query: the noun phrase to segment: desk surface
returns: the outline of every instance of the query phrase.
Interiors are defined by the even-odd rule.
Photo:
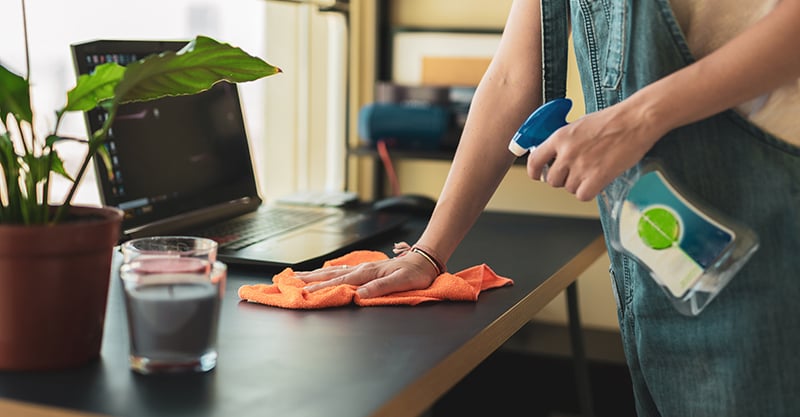
[[[276,271],[230,270],[220,318],[219,361],[215,370],[205,374],[142,376],[128,370],[128,340],[121,286],[112,279],[101,358],[75,370],[42,373],[0,372],[0,398],[120,417],[192,416],[248,417],[253,416],[309,417],[418,416],[502,344],[605,251],[598,220],[578,219],[488,212],[483,215],[449,262],[448,269],[454,272],[484,262],[500,275],[514,279],[515,285],[482,293],[476,303],[432,303],[409,307],[351,307],[306,311],[287,310],[239,301],[236,290],[242,285],[268,281]],[[403,240],[413,242],[421,232],[424,223],[415,222],[381,242],[372,242],[373,247],[390,254],[391,242]],[[14,405],[0,399],[0,416],[13,409]],[[70,412],[28,415],[73,416]]]

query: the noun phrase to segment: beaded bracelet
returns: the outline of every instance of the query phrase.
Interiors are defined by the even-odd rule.
[[[437,276],[442,274],[447,271],[444,266],[433,256],[426,251],[415,245],[415,246],[411,247],[410,252],[417,253],[421,255],[429,262],[433,265],[437,272]]]

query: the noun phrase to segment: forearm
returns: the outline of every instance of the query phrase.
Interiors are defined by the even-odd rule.
[[[762,95],[788,83],[796,82],[800,76],[800,55],[796,51],[796,42],[800,37],[800,0],[782,0],[770,14],[722,47],[691,65],[656,82],[634,94],[623,104],[632,112],[663,134],[673,129],[708,117]]]
[[[538,0],[515,1],[500,45],[489,68],[478,86],[457,151],[430,222],[417,244],[432,250],[442,262],[446,262],[479,216],[504,177],[515,158],[507,149],[510,138],[532,110],[541,104],[541,52],[539,30],[540,23]]]

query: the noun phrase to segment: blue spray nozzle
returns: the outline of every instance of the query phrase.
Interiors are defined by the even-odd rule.
[[[560,98],[549,101],[535,110],[520,127],[512,139],[509,145],[509,150],[517,156],[521,156],[531,149],[539,145],[558,129],[567,124],[566,117],[570,110],[572,105],[572,100],[565,98]]]

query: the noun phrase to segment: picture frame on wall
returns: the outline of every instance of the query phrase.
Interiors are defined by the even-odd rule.
[[[399,30],[392,34],[392,82],[401,85],[429,85],[476,86],[489,64],[499,44],[501,32],[475,32]]]

